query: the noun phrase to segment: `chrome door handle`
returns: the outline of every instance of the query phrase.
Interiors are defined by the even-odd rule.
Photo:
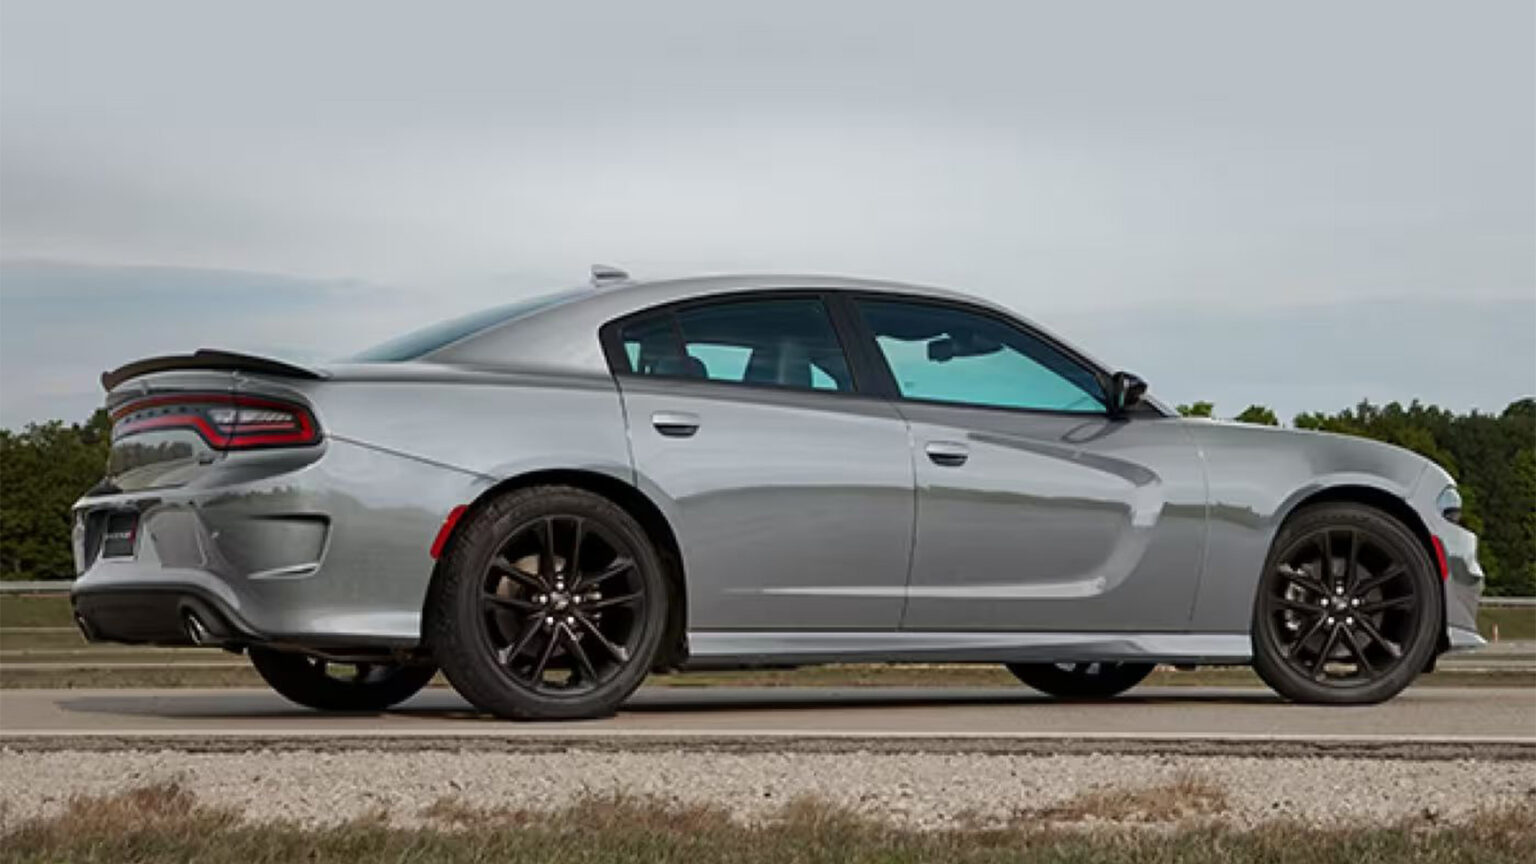
[[[924,449],[930,460],[936,465],[948,467],[957,467],[965,464],[969,454],[969,448],[962,443],[943,441],[935,441],[927,444]]]
[[[690,437],[696,433],[700,425],[699,417],[695,414],[684,412],[669,412],[664,411],[653,413],[651,420],[653,427],[661,434],[668,437]]]

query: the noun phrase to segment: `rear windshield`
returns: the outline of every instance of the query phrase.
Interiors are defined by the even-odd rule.
[[[542,296],[477,312],[434,324],[389,340],[346,358],[349,362],[405,362],[415,360],[453,343],[482,331],[553,305],[582,293],[584,289],[576,289]]]

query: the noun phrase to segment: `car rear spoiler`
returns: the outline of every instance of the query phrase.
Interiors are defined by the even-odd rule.
[[[273,359],[212,349],[199,349],[191,354],[154,357],[131,362],[101,375],[101,384],[109,392],[126,381],[147,374],[163,371],[188,369],[244,371],[282,377],[317,380],[325,377],[321,372]]]

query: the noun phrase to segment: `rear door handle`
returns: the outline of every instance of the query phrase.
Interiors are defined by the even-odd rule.
[[[925,451],[929,459],[936,465],[948,467],[957,467],[965,464],[969,455],[969,448],[965,445],[957,442],[941,441],[932,441],[925,446]]]
[[[654,428],[661,434],[668,437],[690,437],[698,431],[700,424],[699,417],[693,413],[660,411],[653,413],[651,420]]]

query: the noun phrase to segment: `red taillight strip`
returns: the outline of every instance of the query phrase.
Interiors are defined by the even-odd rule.
[[[212,446],[219,449],[312,444],[320,439],[310,412],[303,406],[283,401],[225,393],[187,393],[136,399],[112,411],[114,439],[151,430],[180,427],[193,429]],[[121,419],[139,411],[166,405],[247,407],[279,410],[291,414],[299,428],[291,431],[268,431],[288,427],[268,422],[235,426],[232,434],[226,434],[218,430],[199,413],[168,415],[118,423]]]
[[[457,523],[467,510],[467,505],[458,505],[450,511],[444,520],[430,548],[430,555],[434,560],[440,557]]]
[[[1442,581],[1447,581],[1449,574],[1449,568],[1447,555],[1442,542],[1438,536],[1432,535],[1432,541],[1437,560],[1437,564]]]

